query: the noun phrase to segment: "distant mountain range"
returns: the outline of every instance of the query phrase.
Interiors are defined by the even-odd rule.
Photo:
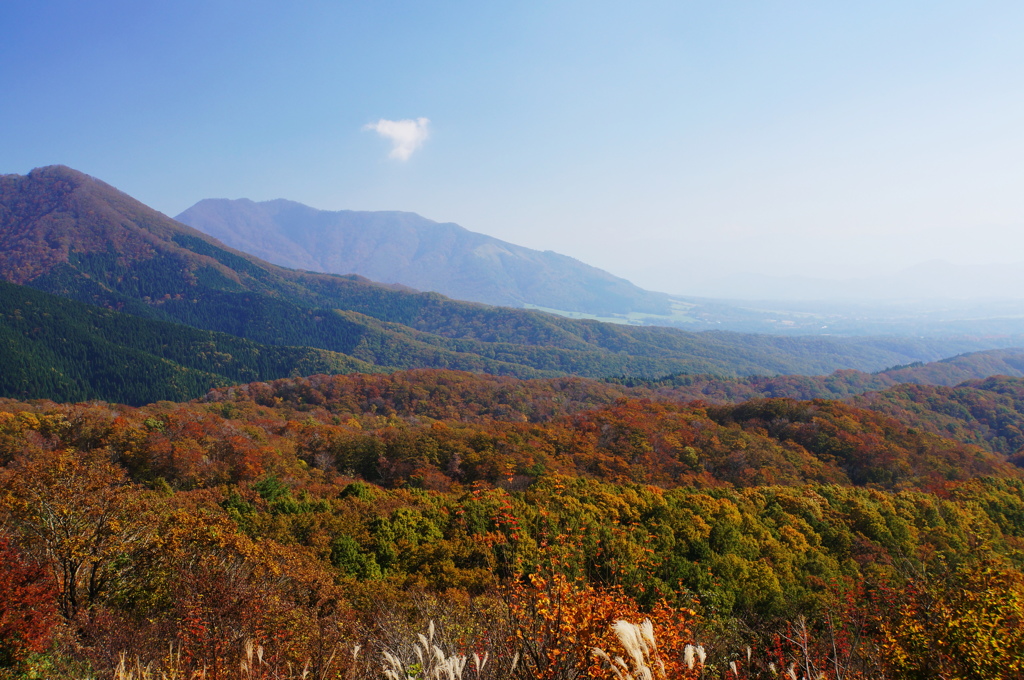
[[[409,212],[324,211],[286,200],[255,202],[250,200],[205,199],[178,215],[175,219],[216,238],[230,246],[284,267],[339,274],[358,274],[378,282],[402,284],[423,291],[435,291],[456,299],[515,307],[531,306],[598,315],[637,313],[667,315],[672,311],[669,295],[647,291],[609,273],[558,253],[530,249],[471,231],[452,223],[438,223]]]
[[[255,202],[249,200],[205,199],[179,215],[177,219],[237,249],[286,267],[320,272],[361,275],[377,281],[404,285],[416,290],[436,291],[457,299],[555,312],[564,316],[636,325],[670,326],[692,331],[716,330],[793,335],[1013,336],[1024,333],[1024,300],[1010,300],[1024,285],[1024,274],[1017,268],[959,268],[941,263],[922,265],[898,276],[831,281],[797,277],[773,279],[736,274],[731,282],[759,292],[760,300],[728,300],[669,295],[644,290],[623,279],[564,255],[528,249],[447,223],[438,223],[408,212],[324,211],[286,200]],[[979,289],[971,283],[984,281],[983,289],[1006,291],[1005,300],[971,298]]]
[[[29,355],[35,369],[22,376],[28,383],[51,384],[51,377],[38,372],[82,373],[77,384],[88,385],[99,371],[114,381],[159,381],[168,366],[189,378],[189,387],[165,394],[193,394],[209,385],[322,371],[333,372],[429,367],[528,377],[567,375],[652,377],[684,373],[728,375],[826,374],[845,367],[868,371],[1005,345],[1006,339],[824,338],[781,337],[721,332],[692,333],[668,328],[626,326],[571,319],[533,311],[454,301],[436,293],[418,293],[360,278],[298,271],[280,267],[227,247],[214,238],[162,215],[101,181],[60,165],[0,177],[0,279],[109,310],[101,316],[80,307],[61,306],[48,296],[21,300],[12,286],[0,290],[6,302],[0,365],[12,366]],[[89,394],[111,399],[116,392],[93,389]],[[122,363],[100,370],[105,357]],[[47,308],[28,315],[28,304]]]

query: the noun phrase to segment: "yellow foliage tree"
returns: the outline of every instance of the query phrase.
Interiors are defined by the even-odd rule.
[[[940,678],[977,679],[1022,677],[1024,673],[1024,576],[1018,571],[990,563],[958,570],[947,579],[925,585],[917,584],[907,589],[897,603],[894,614],[883,618],[880,624],[882,659],[893,671],[895,676],[910,679]]]

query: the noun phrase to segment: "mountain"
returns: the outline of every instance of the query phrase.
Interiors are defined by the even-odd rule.
[[[435,293],[416,293],[398,287],[376,284],[358,276],[341,276],[289,270],[227,247],[215,239],[171,219],[94,178],[62,166],[50,166],[27,174],[0,176],[0,279],[129,314],[232,335],[265,345],[311,347],[339,353],[377,366],[397,368],[436,367],[527,377],[573,374],[585,376],[657,376],[678,373],[711,373],[724,375],[825,374],[840,368],[871,370],[999,346],[1000,339],[798,338],[718,332],[690,333],[668,328],[627,326],[569,319],[539,312],[454,301]]]
[[[903,336],[1024,335],[1024,299],[1012,299],[1024,278],[1018,266],[958,267],[938,262],[927,263],[892,276],[834,281],[797,277],[773,279],[743,274],[731,275],[731,286],[744,285],[747,297],[755,290],[762,298],[728,300],[649,292],[603,271],[556,253],[535,251],[466,230],[452,223],[438,223],[407,212],[322,211],[286,200],[255,202],[249,200],[204,199],[179,215],[177,219],[233,247],[286,267],[342,274],[354,273],[373,279],[441,293],[458,299],[550,311],[572,318],[585,318],[637,325],[671,326],[691,331],[716,330],[790,335]],[[710,277],[692,284],[692,291],[706,290]],[[1003,291],[1003,299],[992,299],[993,291]]]
[[[324,211],[286,200],[255,202],[250,200],[204,199],[174,218],[212,236],[230,246],[286,267],[339,274],[358,274],[379,282],[403,284],[422,291],[435,291],[457,299],[496,305],[520,307],[530,306],[598,315],[638,313],[669,315],[672,305],[668,295],[644,290],[627,281],[565,255],[522,247],[448,223],[438,223],[409,212]]]

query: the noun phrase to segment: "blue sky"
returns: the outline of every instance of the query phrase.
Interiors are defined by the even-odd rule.
[[[561,251],[652,288],[678,293],[735,294],[738,274],[838,276],[891,271],[936,258],[962,264],[1024,261],[1024,2],[568,2],[396,2],[181,0],[173,2],[35,0],[0,4],[0,130],[0,173],[24,173],[34,167],[60,162],[96,176],[172,216],[204,197],[290,198],[321,209],[405,209],[531,247]],[[428,118],[428,137],[403,160],[369,124]]]

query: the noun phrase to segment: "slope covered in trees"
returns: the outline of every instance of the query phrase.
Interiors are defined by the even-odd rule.
[[[1018,464],[1024,462],[1021,455],[1024,450],[1024,380],[1002,376],[996,376],[981,380],[972,380],[953,387],[918,385],[900,385],[881,392],[865,394],[853,401],[858,405],[910,423],[924,430],[978,445],[1000,454],[1013,457]]]
[[[725,333],[688,333],[672,329],[628,327],[567,319],[533,312],[457,302],[436,294],[422,294],[374,284],[363,279],[288,270],[228,248],[208,236],[176,222],[95,179],[61,166],[0,177],[0,278],[123,312],[231,334],[264,344],[314,347],[342,353],[379,366],[452,368],[531,377],[551,374],[659,376],[674,373],[712,373],[728,375],[805,373],[822,374],[844,367],[868,370],[990,347],[994,341],[974,340],[783,338]]]
[[[611,623],[649,617],[674,678],[731,677],[730,663],[752,677],[790,666],[841,670],[844,677],[995,677],[1022,659],[1024,481],[1018,471],[979,447],[927,434],[886,416],[830,401],[762,400],[715,408],[618,397],[616,386],[568,377],[530,382],[436,371],[390,375],[301,378],[218,389],[204,401],[143,407],[0,401],[0,550],[17,569],[0,576],[3,612],[40,611],[39,618],[7,618],[18,626],[0,645],[0,665],[42,664],[49,679],[111,675],[123,653],[177,676],[366,678],[379,676],[389,653],[413,673],[415,636],[421,632],[445,654],[489,655],[480,678],[613,677],[592,651],[596,645],[620,654]],[[700,644],[708,654],[699,667],[686,665],[684,644]]]
[[[678,376],[658,381],[628,380],[598,381],[582,378],[564,378],[528,380],[445,371],[403,371],[385,375],[312,376],[212,390],[204,399],[213,402],[248,400],[266,406],[282,405],[297,410],[324,408],[407,418],[424,417],[439,420],[501,420],[515,422],[543,423],[590,409],[612,405],[623,399],[655,401],[677,406],[696,401],[703,407],[778,399],[815,400],[842,396],[848,404],[893,417],[908,427],[974,444],[1005,457],[1015,455],[1024,445],[1024,379],[999,376],[965,382],[953,387],[900,384],[865,393],[868,387],[891,384],[892,375],[925,380],[938,374],[930,364],[874,374],[841,371],[831,376],[782,376],[775,378],[724,379],[707,376]],[[991,354],[1013,356],[1008,352],[999,351],[955,358],[958,374],[975,365],[981,371],[992,364]]]
[[[232,336],[103,309],[0,281],[0,334],[4,339],[0,344],[0,395],[23,398],[46,398],[61,401],[99,399],[136,405],[161,399],[184,400],[204,395],[211,387],[300,375],[370,372],[382,369],[355,358],[320,349],[259,344]],[[681,402],[700,400],[710,403],[727,403],[756,398],[787,397],[799,399],[843,398],[893,385],[898,381],[924,381],[988,375],[988,371],[1009,371],[1022,354],[1016,350],[991,350],[929,364],[872,374],[843,370],[828,376],[793,376],[730,378],[702,375],[676,375],[657,380],[621,379],[599,385],[583,379],[550,382],[559,395],[550,399],[566,399],[568,386],[605,395],[604,404],[614,397],[642,397]],[[435,410],[444,402],[453,412],[480,408],[472,391],[501,378],[464,379],[472,387],[456,405],[438,400],[438,392],[417,402]],[[511,373],[544,374],[521,366],[481,361],[477,366]],[[519,381],[507,379],[510,392],[527,391]],[[409,381],[425,380],[424,373]]]
[[[460,303],[349,279],[287,271],[223,247],[89,178],[58,168],[0,180],[0,266],[5,278],[96,304],[90,308],[10,284],[1,287],[5,380],[39,379],[41,372],[17,367],[45,364],[56,369],[40,389],[86,390],[83,365],[98,371],[101,384],[137,399],[141,372],[182,391],[221,383],[198,401],[129,406],[0,400],[0,600],[0,674],[53,678],[112,677],[121,660],[138,661],[136,677],[281,678],[371,678],[386,664],[398,677],[427,675],[426,660],[478,654],[477,679],[614,677],[592,650],[623,654],[610,624],[649,617],[673,678],[774,676],[794,663],[810,678],[825,670],[845,678],[1010,677],[1024,672],[1024,480],[1010,460],[1018,449],[1022,381],[1004,376],[950,387],[885,386],[895,373],[936,381],[1015,362],[1011,353],[876,374],[846,372],[822,378],[629,380],[684,370],[758,372],[877,359],[880,345],[622,328]],[[313,376],[226,385],[317,361],[357,368],[355,358],[284,346],[300,337],[382,365],[462,366],[506,376],[427,370],[380,375]],[[794,396],[850,395],[880,387],[852,404]],[[700,644],[708,656],[693,667],[686,662],[686,644]],[[557,374],[626,375],[619,384]],[[231,332],[229,337],[168,323],[169,319]],[[885,357],[908,349],[889,343]]]
[[[982,449],[921,432],[892,418],[832,401],[757,400],[733,406],[709,407],[629,398],[590,381],[496,381],[457,374],[426,372],[385,376],[325,376],[215,390],[205,398],[215,412],[276,414],[279,419],[289,418],[309,423],[300,438],[306,455],[381,484],[408,483],[411,475],[421,485],[439,488],[476,481],[495,483],[516,476],[523,482],[553,472],[664,486],[794,484],[809,482],[872,484],[893,488],[924,485],[985,474],[1017,474],[1002,458]]]
[[[200,396],[213,387],[296,375],[378,370],[374,366],[340,354],[318,349],[262,345],[226,334],[204,331],[181,325],[119,313],[0,281],[0,395],[29,399],[42,398],[64,401],[99,399],[137,405],[162,400],[186,400]]]

